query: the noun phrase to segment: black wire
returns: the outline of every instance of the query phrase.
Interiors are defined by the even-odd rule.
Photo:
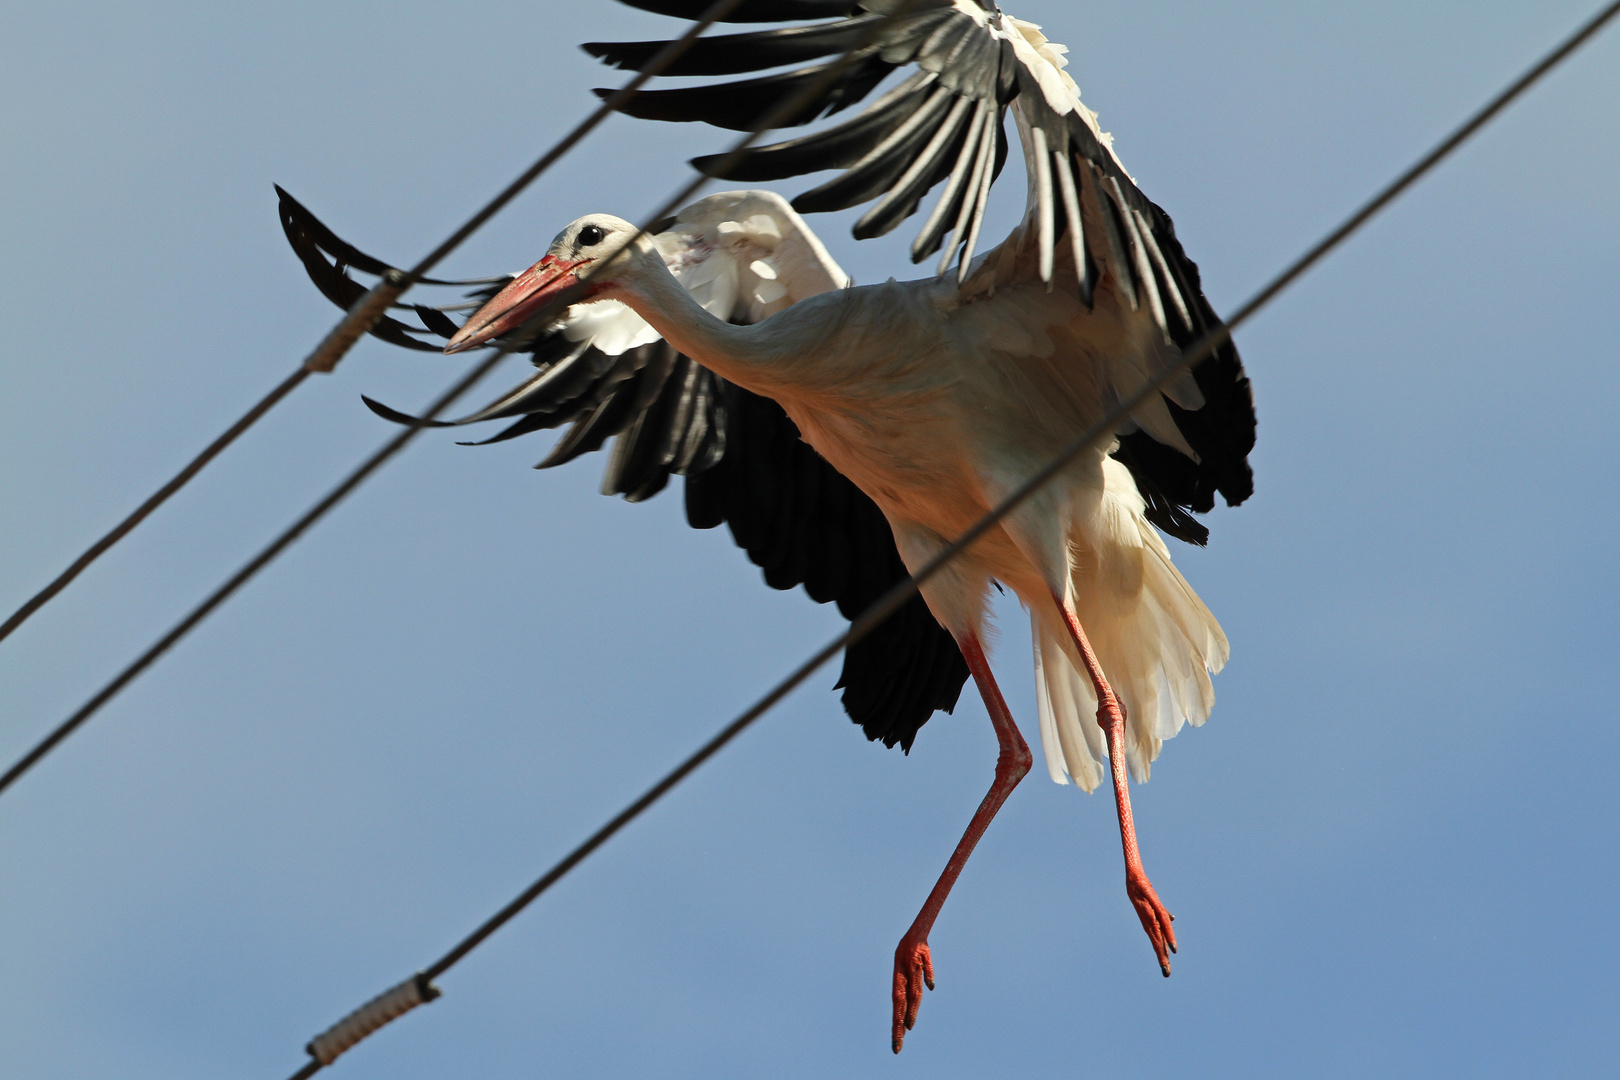
[[[357,302],[298,369],[133,514],[78,559],[68,570],[8,620],[0,639],[46,603],[100,555],[185,484],[211,460],[313,371],[328,371],[385,312],[389,304],[584,137],[595,126],[689,48],[703,30],[731,12],[742,0],[717,0],[682,37],[669,43],[649,64],[409,272],[392,272]],[[507,350],[497,350],[476,366],[421,417],[419,422],[387,442],[336,488],[227,581],[0,776],[1,794],[112,698],[364,480],[414,438],[417,433],[500,361]],[[654,219],[670,213],[666,207]]]
[[[195,626],[246,583],[370,475],[411,441],[434,417],[447,408],[506,355],[498,352],[478,362],[462,379],[442,395],[416,423],[389,440],[324,497],[228,579],[61,724],[0,777],[0,793],[5,790],[187,634]]]
[[[743,0],[717,0],[681,37],[669,43],[638,73],[407,273],[390,276],[360,299],[300,366],[127,517],[82,553],[71,565],[0,624],[0,642],[71,583],[80,574],[186,484],[211,461],[315,371],[330,372],[345,353],[382,317],[389,305],[414,284],[644,86],[686,51],[703,31],[732,12]],[[14,777],[10,771],[0,783],[0,792]],[[51,745],[60,740],[53,733]]]
[[[1620,12],[1620,0],[1615,0],[1513,83],[1275,277],[1235,311],[1224,326],[1208,334],[1184,351],[1179,361],[1110,412],[917,573],[889,590],[854,622],[648,790],[569,853],[553,867],[422,973],[424,983],[443,974],[765,713],[846,646],[863,638],[913,597],[921,586],[1093,444],[1110,435],[1117,423],[1164,386],[1230,340],[1231,333],[1339,245],[1600,30]],[[323,1066],[311,1060],[290,1079],[307,1080]]]
[[[145,518],[182,487],[310,374],[308,369],[300,367],[275,387],[220,436],[121,522],[93,544],[56,578],[16,610],[0,627],[0,641],[5,638],[61,591],[98,558],[142,522]]]

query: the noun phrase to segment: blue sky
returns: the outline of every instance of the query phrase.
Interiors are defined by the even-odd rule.
[[[932,936],[940,981],[900,1059],[887,1052],[887,981],[892,951],[988,781],[995,743],[976,697],[925,727],[910,758],[867,744],[841,715],[828,670],[442,981],[445,996],[342,1059],[333,1077],[466,1076],[1590,1076],[1618,1067],[1614,652],[1620,609],[1615,288],[1620,284],[1620,37],[1610,31],[1240,334],[1261,417],[1252,502],[1211,515],[1211,547],[1175,554],[1233,640],[1211,723],[1174,740],[1134,798],[1146,859],[1184,945],[1166,982],[1126,902],[1110,802],[1031,776],[988,833]],[[840,626],[800,593],[772,593],[724,533],[688,531],[676,492],[635,507],[595,494],[601,460],[536,474],[543,438],[472,450],[425,436],[0,802],[0,1038],[7,1076],[285,1077],[316,1030],[439,954]],[[271,184],[279,181],[360,246],[402,262],[421,254],[582,114],[605,81],[575,42],[658,34],[662,21],[602,0],[569,4],[11,5],[0,12],[0,279],[8,339],[0,379],[0,606],[10,611],[281,377],[333,321],[281,239]],[[1010,9],[1072,47],[1073,73],[1141,186],[1170,211],[1218,309],[1228,309],[1589,13],[1583,3],[1025,3]],[[359,404],[363,392],[409,409],[429,399],[464,363],[367,342],[331,377],[314,380],[0,650],[0,758],[14,759],[391,431]],[[478,276],[527,266],[561,225],[584,212],[648,213],[726,133],[615,120],[456,255],[446,272]],[[858,281],[910,276],[905,232],[857,246],[842,215],[813,224]],[[1026,623],[1006,604],[995,662],[1015,715],[1035,737]],[[998,197],[1001,232],[1022,205],[1015,180]],[[474,397],[519,378],[515,360]]]

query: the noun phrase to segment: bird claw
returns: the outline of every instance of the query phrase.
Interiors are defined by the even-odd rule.
[[[908,935],[898,944],[895,955],[892,995],[893,1015],[891,1043],[892,1051],[898,1054],[902,1048],[905,1032],[914,1027],[922,1000],[924,986],[933,991],[935,984],[930,949],[926,939],[915,940]]]
[[[1174,918],[1167,910],[1159,899],[1151,883],[1144,873],[1136,871],[1127,873],[1127,894],[1152,944],[1163,975],[1168,978],[1171,973],[1169,955],[1178,951],[1172,923]]]

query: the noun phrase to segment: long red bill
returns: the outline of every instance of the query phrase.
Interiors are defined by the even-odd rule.
[[[549,254],[513,280],[476,312],[449,341],[444,351],[451,354],[474,348],[520,327],[557,296],[578,283],[576,271],[593,260],[565,260]]]

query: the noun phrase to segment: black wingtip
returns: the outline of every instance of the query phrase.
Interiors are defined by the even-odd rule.
[[[433,333],[448,340],[452,338],[459,332],[460,326],[447,316],[442,310],[424,305],[414,305],[414,309],[426,328]]]
[[[453,422],[437,420],[426,420],[396,410],[362,394],[362,401],[374,414],[386,420],[406,426],[437,427],[445,427],[454,426]]]

